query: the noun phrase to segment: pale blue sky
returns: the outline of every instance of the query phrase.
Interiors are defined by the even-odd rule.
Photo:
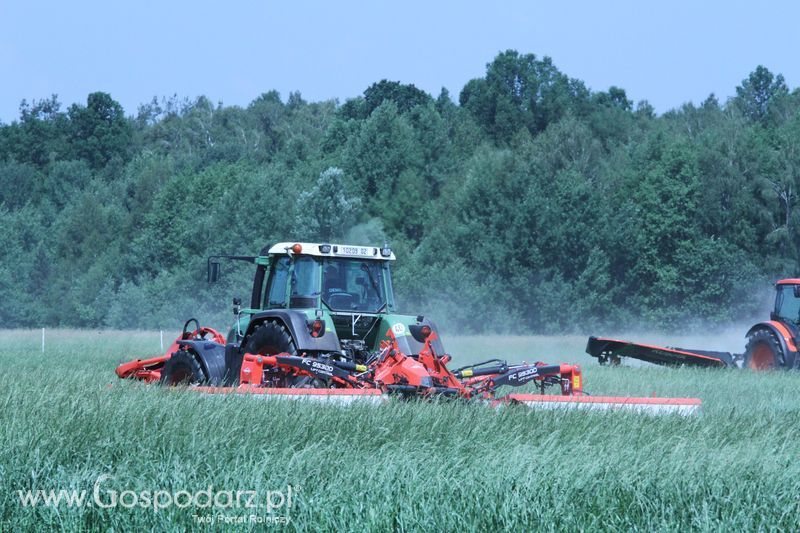
[[[722,100],[734,94],[736,85],[760,63],[784,75],[792,89],[800,83],[800,2],[710,2],[677,0],[655,3],[640,1],[515,1],[499,2],[401,0],[396,2],[366,1],[224,2],[186,1],[0,1],[0,122],[17,119],[20,100],[44,98],[55,92],[65,107],[98,90],[109,92],[130,114],[154,96],[196,96],[204,93],[215,102],[244,105],[268,90],[277,89],[285,99],[290,91],[299,90],[307,100],[354,97],[382,77],[413,84],[435,95],[446,86],[455,100],[466,81],[484,74],[486,63],[505,48],[552,57],[558,68],[597,91],[621,85],[632,100],[648,99],[660,113],[688,101],[700,102],[712,91]]]

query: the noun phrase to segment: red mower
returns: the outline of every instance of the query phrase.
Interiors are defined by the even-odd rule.
[[[619,364],[622,358],[632,358],[656,364],[668,366],[692,366],[716,368],[741,368],[759,371],[800,369],[800,357],[798,347],[800,343],[800,279],[793,278],[780,280],[774,285],[776,289],[774,307],[769,320],[758,323],[751,327],[745,335],[747,341],[744,353],[735,353],[654,345],[601,337],[590,337],[585,352],[598,359],[601,364]]]

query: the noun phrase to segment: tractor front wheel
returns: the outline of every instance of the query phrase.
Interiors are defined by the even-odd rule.
[[[207,378],[202,367],[193,354],[184,350],[180,350],[172,355],[165,363],[161,372],[160,384],[168,386],[189,385],[198,385],[206,382]]]
[[[778,369],[784,367],[784,360],[782,348],[773,333],[765,329],[761,329],[750,335],[744,356],[744,367],[753,370],[765,370]]]
[[[234,354],[233,360],[229,364],[227,369],[228,381],[232,386],[238,384],[244,353],[248,353],[256,355],[275,355],[281,353],[296,355],[295,343],[289,330],[283,325],[277,322],[267,321],[256,327],[242,342],[240,351]],[[290,386],[291,382],[283,385]]]

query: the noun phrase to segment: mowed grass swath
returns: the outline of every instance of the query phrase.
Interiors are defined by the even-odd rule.
[[[0,360],[5,371],[0,378],[0,480],[0,530],[53,526],[71,529],[181,529],[201,526],[195,516],[254,514],[250,509],[83,507],[22,507],[17,490],[84,489],[90,493],[99,476],[107,475],[102,491],[197,491],[207,489],[265,493],[291,486],[297,490],[290,509],[281,509],[296,529],[359,527],[414,529],[561,528],[796,529],[800,508],[800,467],[797,460],[800,375],[790,372],[755,373],[723,370],[599,367],[583,354],[584,337],[481,337],[444,339],[458,362],[486,353],[486,345],[499,355],[583,363],[586,390],[594,394],[697,396],[703,399],[703,414],[696,417],[501,409],[456,402],[391,402],[385,405],[324,406],[311,403],[210,396],[116,380],[112,368],[127,358],[159,353],[159,333],[49,331],[44,356],[39,331],[0,332]]]

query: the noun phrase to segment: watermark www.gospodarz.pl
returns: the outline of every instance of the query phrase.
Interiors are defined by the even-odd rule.
[[[101,509],[139,509],[157,512],[172,508],[194,510],[193,519],[200,524],[235,524],[247,523],[270,524],[287,524],[291,522],[290,512],[297,499],[300,487],[288,485],[276,490],[259,491],[253,490],[234,490],[216,489],[211,486],[196,491],[155,489],[135,490],[119,490],[108,487],[111,475],[103,474],[96,479],[91,490],[83,489],[16,490],[22,507],[77,508],[93,507]]]

